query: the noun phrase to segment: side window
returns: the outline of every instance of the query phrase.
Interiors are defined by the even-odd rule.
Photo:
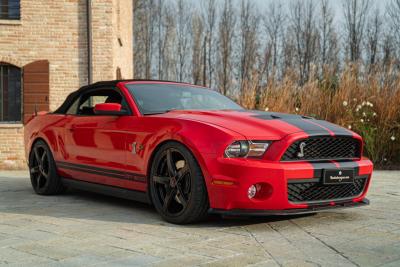
[[[68,109],[66,113],[66,114],[71,115],[76,115],[77,113],[78,106],[79,104],[80,98],[77,98],[73,103]]]
[[[111,89],[99,89],[101,90],[96,90],[83,95],[81,97],[78,101],[71,106],[67,113],[71,110],[71,112],[76,111],[76,114],[88,116],[95,115],[94,108],[96,104],[107,103],[117,103],[122,105],[122,109],[128,110],[127,104],[124,98],[118,91]]]
[[[86,100],[82,100],[85,101],[79,106],[79,110],[83,110],[87,109],[88,110],[94,108],[96,104],[106,103],[107,97],[108,96],[98,95],[92,95],[94,96],[89,96]]]

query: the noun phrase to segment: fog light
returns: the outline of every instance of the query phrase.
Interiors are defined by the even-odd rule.
[[[249,199],[250,199],[254,198],[257,192],[257,189],[255,185],[251,185],[248,190],[248,195]]]

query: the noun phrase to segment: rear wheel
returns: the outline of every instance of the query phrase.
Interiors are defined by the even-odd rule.
[[[154,205],[157,210],[166,221],[179,224],[189,223],[198,221],[206,217],[209,204],[207,192],[203,176],[200,168],[196,160],[189,150],[181,144],[175,142],[171,142],[162,146],[156,153],[152,165],[150,176],[150,194]]]
[[[36,193],[40,195],[53,195],[61,193],[65,191],[65,187],[64,187],[60,178],[57,174],[55,163],[51,152],[49,148],[45,142],[39,139],[34,145],[30,154],[29,163],[29,167],[31,182],[33,188]]]

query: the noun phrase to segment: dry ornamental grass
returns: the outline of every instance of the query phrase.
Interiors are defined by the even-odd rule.
[[[331,77],[327,71],[322,75],[323,79],[311,79],[303,85],[299,87],[296,77],[293,73],[288,73],[279,81],[270,79],[267,84],[258,88],[259,96],[257,96],[257,85],[245,82],[242,88],[241,104],[247,108],[289,113],[296,113],[330,121],[352,130],[363,136],[365,143],[364,154],[370,158],[377,166],[386,168],[400,165],[400,75],[398,71],[388,70],[384,72],[380,71],[362,73],[357,66],[349,66],[342,73],[340,77]]]

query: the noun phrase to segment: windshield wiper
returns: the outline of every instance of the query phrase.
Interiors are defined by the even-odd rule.
[[[154,112],[142,113],[145,115],[151,115],[164,114],[172,111],[179,110],[177,109],[168,109],[164,111],[158,111]]]

